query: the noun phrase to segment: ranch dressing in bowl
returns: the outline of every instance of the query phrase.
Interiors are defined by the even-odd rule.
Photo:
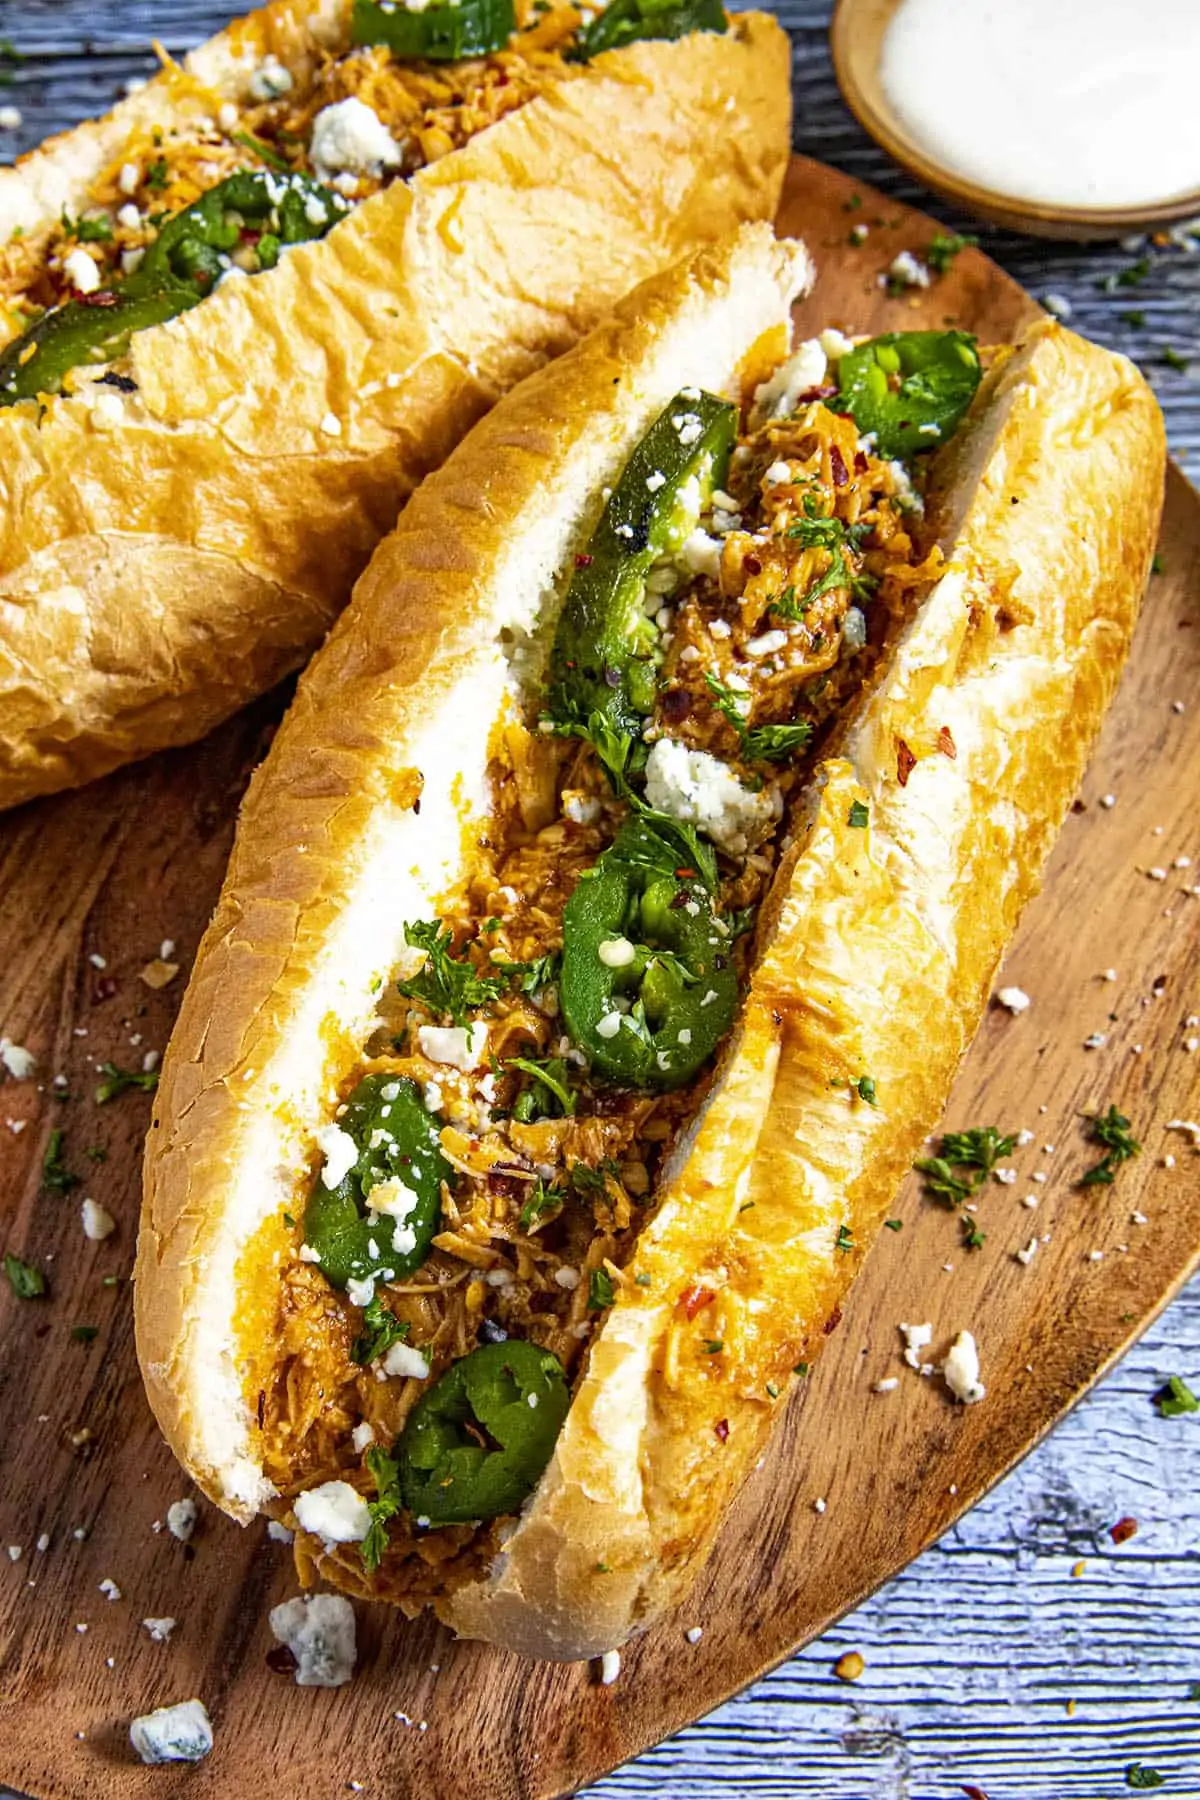
[[[884,34],[879,73],[883,93],[915,144],[946,168],[992,191],[1052,206],[1114,208],[1143,206],[1200,190],[1200,0],[1158,0],[1138,7],[1125,0],[902,0]]]

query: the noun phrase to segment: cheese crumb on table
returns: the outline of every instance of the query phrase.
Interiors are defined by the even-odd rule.
[[[296,1660],[295,1681],[297,1685],[333,1688],[345,1685],[353,1676],[356,1660],[356,1631],[353,1607],[345,1596],[320,1593],[294,1598],[273,1608],[269,1616],[270,1627],[275,1637],[291,1651]]]
[[[972,1332],[964,1330],[959,1332],[950,1350],[940,1366],[940,1372],[954,1397],[966,1405],[975,1404],[985,1397],[986,1389],[980,1380],[980,1364],[977,1344]]]
[[[197,1518],[197,1509],[196,1502],[188,1496],[171,1504],[167,1511],[166,1520],[168,1528],[172,1535],[180,1541],[186,1543],[193,1534]]]
[[[609,1650],[601,1655],[599,1677],[601,1685],[608,1686],[613,1684],[618,1678],[621,1667],[621,1659],[619,1650]]]
[[[995,997],[998,1004],[1014,1015],[1020,1014],[1029,1008],[1031,1004],[1030,996],[1018,986],[1006,986],[998,991]]]
[[[143,1763],[200,1762],[213,1748],[213,1730],[206,1709],[199,1699],[190,1699],[135,1718],[130,1724],[130,1741]]]

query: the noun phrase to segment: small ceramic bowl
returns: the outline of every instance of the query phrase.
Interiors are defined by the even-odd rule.
[[[1084,240],[1115,238],[1131,232],[1152,232],[1200,213],[1200,190],[1150,205],[1113,209],[1053,205],[991,190],[957,174],[918,145],[892,107],[880,79],[880,62],[887,25],[903,0],[837,0],[829,34],[835,74],[844,100],[860,124],[895,161],[930,188],[963,210],[1001,227],[1045,237]]]

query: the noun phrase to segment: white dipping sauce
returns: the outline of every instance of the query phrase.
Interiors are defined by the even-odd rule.
[[[885,95],[916,142],[939,163],[997,193],[1053,204],[1101,207],[1138,206],[1200,190],[1200,0],[1159,0],[1137,6],[1129,0],[903,0],[885,35],[880,72]]]

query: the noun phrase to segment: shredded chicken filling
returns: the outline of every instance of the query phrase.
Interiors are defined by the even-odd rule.
[[[151,126],[133,131],[119,153],[90,185],[87,204],[76,217],[65,212],[42,232],[14,234],[0,249],[0,347],[28,329],[47,309],[96,291],[134,272],[164,223],[239,170],[316,176],[353,205],[461,147],[489,126],[580,71],[563,54],[579,28],[580,14],[567,4],[540,10],[534,0],[519,0],[516,33],[506,48],[484,57],[448,64],[397,60],[385,47],[367,46],[323,55],[302,92],[282,70],[274,83],[284,91],[236,104],[211,93],[161,52],[167,67],[166,97],[191,101],[192,121],[186,126]],[[364,154],[356,167],[326,168],[312,156],[315,123],[324,110],[350,98],[368,106],[392,142],[385,159]],[[231,268],[253,273],[258,267],[252,233],[228,261]],[[208,109],[196,114],[196,98]]]
[[[494,809],[465,882],[437,908],[458,956],[498,992],[468,1016],[486,1029],[486,1049],[468,1070],[433,1059],[430,1029],[448,1021],[391,990],[369,1056],[346,1088],[376,1070],[415,1081],[456,1177],[443,1185],[441,1224],[426,1262],[409,1279],[379,1283],[376,1296],[407,1330],[406,1345],[424,1360],[429,1376],[387,1373],[387,1359],[358,1363],[364,1312],[301,1255],[303,1227],[297,1222],[279,1293],[273,1380],[255,1395],[265,1472],[287,1502],[313,1485],[344,1479],[369,1500],[368,1445],[389,1449],[426,1385],[478,1344],[510,1335],[549,1349],[576,1380],[609,1303],[627,1281],[631,1248],[652,1210],[661,1166],[712,1078],[712,1064],[675,1093],[629,1092],[593,1081],[585,1057],[563,1030],[555,979],[566,902],[584,870],[592,868],[627,816],[591,746],[547,733],[534,706],[501,729],[491,770]],[[767,802],[752,846],[719,858],[720,913],[740,921],[728,950],[744,983],[754,956],[753,921],[788,837],[793,802],[834,721],[856,700],[901,621],[939,572],[939,553],[924,554],[916,536],[921,506],[904,470],[864,451],[853,422],[812,398],[792,417],[746,430],[733,453],[728,480],[680,556],[653,569],[646,602],[661,631],[657,705],[644,733],[716,755]],[[504,1521],[427,1530],[401,1511],[393,1520],[380,1566],[368,1573],[356,1543],[323,1546],[348,1585],[416,1610],[428,1595],[476,1575],[502,1539]],[[752,734],[790,726],[789,750],[772,760]],[[301,1572],[322,1552],[320,1539],[299,1534]],[[812,727],[808,744],[796,749],[796,724]],[[530,1070],[552,1068],[558,1092]]]

